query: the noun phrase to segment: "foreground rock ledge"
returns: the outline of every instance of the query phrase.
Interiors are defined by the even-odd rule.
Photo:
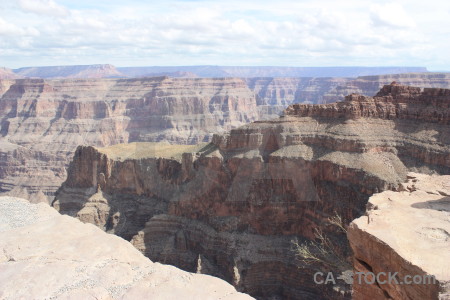
[[[93,225],[85,224],[71,217],[61,215],[46,204],[31,204],[23,199],[8,197],[0,197],[0,299],[209,299],[253,299],[249,296],[239,293],[228,283],[212,276],[188,273],[173,267],[151,262],[129,243],[117,236],[106,234]]]
[[[450,176],[431,176],[409,172],[408,177],[409,181],[403,185],[404,191],[400,192],[387,191],[371,197],[368,204],[367,214],[353,221],[349,226],[348,236],[354,255],[354,272],[393,273],[398,272],[397,279],[400,284],[396,284],[393,279],[390,283],[387,277],[380,275],[381,282],[367,284],[363,277],[361,281],[354,275],[353,299],[409,299],[413,300],[434,299],[450,299]],[[432,284],[425,276],[432,275],[437,280]],[[417,282],[409,284],[415,275]]]

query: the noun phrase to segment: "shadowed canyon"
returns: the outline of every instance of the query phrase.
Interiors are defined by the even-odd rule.
[[[304,299],[347,299],[351,297],[349,286],[317,285],[311,280],[317,269],[337,271],[332,267],[321,264],[305,264],[298,260],[291,243],[295,239],[301,242],[314,241],[317,228],[337,243],[346,241],[346,236],[327,221],[335,214],[341,216],[346,224],[366,213],[366,205],[371,195],[388,190],[401,193],[409,188],[405,184],[410,172],[429,174],[448,174],[450,170],[450,89],[411,87],[393,83],[384,87],[373,97],[351,94],[341,102],[320,105],[304,104],[291,104],[281,117],[254,122],[213,136],[210,142],[193,145],[169,145],[165,143],[134,143],[111,146],[80,146],[76,150],[65,181],[57,192],[52,205],[61,212],[78,218],[131,241],[133,245],[152,260],[172,264],[185,270],[215,275],[235,285],[238,290],[259,298]],[[443,282],[430,299],[445,299],[447,277],[438,275]],[[367,260],[370,255],[360,249],[359,258],[376,269],[377,260]],[[380,299],[388,299],[394,291],[382,289],[376,292]],[[399,291],[412,299],[421,299],[421,292]],[[431,224],[427,232],[440,231],[446,246],[445,229],[437,229]],[[397,259],[395,267],[400,269],[409,264],[404,260]],[[364,299],[365,291],[360,289],[359,299]],[[350,258],[352,253],[342,252],[343,257]],[[352,240],[354,251],[359,241]],[[440,196],[448,194],[442,188]],[[373,254],[379,253],[374,245]],[[444,211],[448,205],[443,202]]]

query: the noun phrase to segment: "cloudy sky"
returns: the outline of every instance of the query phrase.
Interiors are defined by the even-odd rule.
[[[0,66],[15,68],[26,66],[108,63],[118,66],[189,65],[252,65],[309,66],[425,66],[432,70],[450,70],[450,0],[398,0],[392,1],[376,0],[372,1],[356,0],[215,0],[147,0],[0,0]]]

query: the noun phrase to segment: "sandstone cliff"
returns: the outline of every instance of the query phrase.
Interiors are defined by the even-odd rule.
[[[449,87],[449,77],[444,73],[422,73],[364,77],[357,79],[350,86],[346,87],[350,79],[336,78],[260,78],[172,79],[165,77],[133,79],[21,80],[0,80],[0,192],[8,191],[12,195],[22,195],[13,192],[16,187],[33,195],[40,190],[50,197],[65,178],[65,168],[76,147],[80,144],[100,146],[137,141],[168,141],[181,144],[191,144],[210,140],[213,133],[220,133],[252,121],[275,118],[291,103],[315,103],[342,100],[345,91],[358,91],[366,95],[373,95],[380,85],[394,78],[400,82],[414,83],[420,86]],[[92,76],[112,69],[107,66],[100,65],[95,68],[87,66],[69,68],[51,69],[54,76],[86,76],[92,71]]]
[[[407,299],[416,300],[450,299],[450,225],[449,221],[450,203],[450,176],[433,176],[411,173],[408,176],[408,182],[403,185],[399,192],[388,191],[372,196],[369,200],[366,215],[355,220],[349,225],[348,236],[354,255],[354,272],[381,274],[376,280],[369,275],[361,275],[361,279],[354,275],[353,294],[353,300],[363,300],[367,299],[380,300],[390,299],[399,300]],[[389,279],[389,271],[392,275],[397,272],[395,279]]]
[[[23,199],[0,196],[0,299],[177,299],[253,299],[249,296],[237,292],[232,286],[221,280],[210,276],[188,273],[173,267],[151,262],[126,241],[118,237],[106,234],[92,225],[84,224],[73,218],[62,216],[46,204],[34,205]]]
[[[167,77],[119,80],[113,79],[44,80],[40,79],[8,80],[0,80],[0,191],[7,191],[18,185],[27,188],[31,194],[40,190],[51,196],[65,178],[65,168],[77,145],[103,146],[136,141],[167,141],[184,144],[196,143],[209,140],[213,133],[223,132],[257,119],[258,114],[255,96],[242,79],[171,79]]]
[[[292,239],[296,237],[303,241],[314,239],[314,229],[319,228],[337,240],[344,238],[325,221],[337,212],[348,222],[363,214],[368,198],[376,192],[398,188],[405,179],[408,171],[450,173],[450,129],[448,125],[450,90],[414,88],[393,84],[383,88],[375,98],[351,95],[342,103],[316,106],[308,105],[293,105],[286,110],[284,117],[268,121],[260,121],[231,130],[228,134],[214,136],[211,143],[187,149],[178,147],[167,149],[167,145],[142,143],[105,148],[79,147],[70,166],[67,179],[58,192],[53,204],[60,212],[72,215],[132,241],[135,246],[153,260],[169,263],[191,271],[198,270],[221,277],[232,283],[240,290],[262,298],[276,296],[295,299],[336,299],[348,297],[344,289],[341,293],[328,286],[314,285],[312,278],[317,266],[299,265],[290,247]]]
[[[316,78],[308,77],[286,78],[245,78],[249,88],[253,90],[257,97],[257,102],[260,113],[260,119],[270,119],[279,114],[289,105],[295,103],[320,103],[330,99],[327,95],[327,93],[340,85],[344,84],[349,80],[344,78]],[[341,100],[337,96],[335,101]]]
[[[345,96],[353,93],[362,94],[368,96],[373,96],[385,85],[395,81],[404,85],[414,86],[424,88],[450,88],[450,73],[410,73],[406,74],[389,74],[374,76],[362,76],[355,79],[349,79],[345,82],[338,85],[327,91],[321,99],[318,99],[318,103],[330,103],[343,100]]]

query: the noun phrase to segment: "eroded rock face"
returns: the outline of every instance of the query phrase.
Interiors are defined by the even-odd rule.
[[[379,191],[397,189],[404,182],[409,171],[448,173],[450,169],[450,129],[446,123],[444,105],[449,103],[448,90],[429,90],[422,92],[418,89],[393,84],[384,88],[376,98],[352,95],[343,103],[318,106],[294,105],[287,109],[285,116],[274,120],[257,122],[234,129],[227,134],[215,135],[210,144],[187,149],[173,147],[170,151],[162,144],[139,144],[104,148],[78,147],[70,167],[67,180],[59,190],[53,204],[60,212],[72,215],[131,240],[148,257],[193,271],[198,270],[221,277],[235,284],[238,289],[259,297],[274,296],[299,299],[337,299],[350,296],[335,292],[331,286],[316,285],[313,281],[314,267],[306,266],[301,270],[290,245],[293,238],[298,237],[302,241],[314,239],[314,229],[319,228],[337,239],[341,238],[334,228],[327,226],[327,219],[337,213],[348,222],[364,213],[368,198]],[[424,111],[434,117],[433,108],[443,114],[431,119],[417,116],[415,112]],[[396,106],[402,107],[402,112],[413,112],[410,117],[395,117]]]
[[[138,251],[128,242],[116,236],[107,234],[89,224],[84,224],[73,218],[61,215],[46,204],[30,204],[27,200],[9,197],[0,197],[0,298],[7,299],[150,299],[254,299],[249,296],[238,292],[229,284],[219,279],[205,275],[188,273],[173,267],[151,262]]]
[[[78,145],[105,146],[126,142],[164,141],[180,144],[193,144],[204,141],[210,141],[213,133],[222,133],[252,121],[276,118],[291,103],[317,103],[342,100],[344,91],[356,91],[372,96],[384,82],[393,78],[400,82],[415,83],[419,86],[448,87],[450,80],[447,74],[426,74],[406,74],[361,78],[354,82],[362,82],[357,89],[346,88],[349,78],[261,78],[171,79],[167,77],[128,79],[76,79],[54,80],[33,79],[19,80],[0,80],[0,191],[19,196],[15,189],[26,190],[30,198],[40,191],[51,198],[59,185],[64,181],[69,160]],[[113,74],[115,69],[108,65],[28,69],[28,75],[39,75],[41,71],[49,77],[99,77]]]
[[[171,79],[167,77],[120,80],[114,79],[46,80],[0,80],[0,191],[9,191],[18,186],[25,187],[31,194],[41,190],[50,197],[65,178],[66,174],[65,168],[78,145],[105,146],[136,141],[157,141],[166,140],[174,143],[189,144],[210,140],[214,133],[223,132],[257,119],[258,115],[256,97],[241,79]]]
[[[381,275],[377,281],[368,276],[366,280],[363,274],[360,279],[354,275],[353,294],[353,299],[357,300],[374,299],[410,299],[414,300],[429,299],[450,299],[450,293],[450,196],[450,176],[432,176],[414,173],[408,173],[408,183],[402,184],[400,191],[388,191],[372,196],[369,200],[366,215],[355,220],[349,225],[348,236],[354,254],[354,272],[359,272],[379,274],[384,271],[387,276]],[[398,272],[394,280],[389,279],[388,273]]]
[[[274,118],[274,115],[279,115],[289,105],[295,103],[322,103],[329,100],[327,93],[342,84],[344,84],[350,79],[342,78],[318,78],[308,77],[286,78],[247,78],[245,79],[249,87],[254,91],[257,96],[257,102],[260,113],[260,119],[269,119]],[[336,101],[341,100],[336,96]]]
[[[450,120],[450,89],[440,89],[426,88],[422,91],[420,87],[413,87],[400,85],[394,82],[390,85],[385,85],[373,98],[356,94],[352,94],[346,97],[345,101],[326,105],[303,105],[295,104],[286,109],[285,114],[303,117],[327,117],[352,119],[361,118],[376,118],[390,120],[410,120],[419,122],[423,121],[432,123],[449,124]]]
[[[329,90],[323,97],[321,103],[330,103],[344,100],[346,95],[349,95],[353,93],[369,96],[373,96],[385,85],[389,84],[394,81],[398,82],[399,84],[425,88],[450,88],[450,73],[407,73],[405,74],[392,74],[373,76],[361,76],[355,79],[350,79]]]

